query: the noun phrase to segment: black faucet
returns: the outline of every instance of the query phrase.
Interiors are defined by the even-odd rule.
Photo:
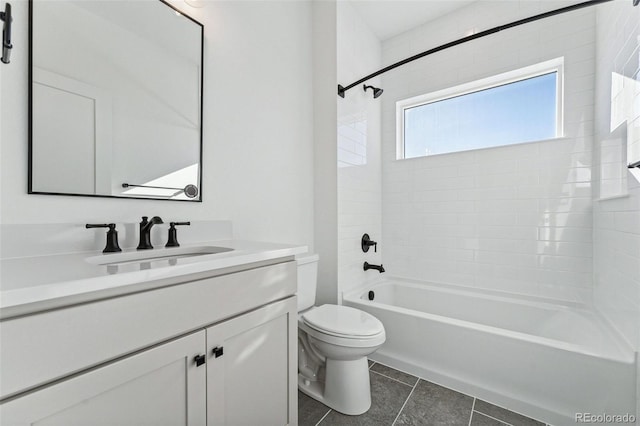
[[[103,251],[103,253],[119,252],[123,250],[119,247],[117,234],[115,222],[109,224],[85,224],[86,228],[109,228],[106,239],[106,245]]]
[[[190,225],[189,221],[185,222],[170,222],[170,227],[168,233],[168,239],[167,243],[164,247],[179,247],[180,245],[177,240],[177,230],[174,226],[186,225]]]
[[[385,272],[385,270],[382,264],[378,266],[379,265],[372,265],[365,261],[363,267],[364,271],[366,271],[370,269],[374,269],[379,271],[379,273],[381,273]]]
[[[138,250],[147,249],[153,249],[151,242],[151,229],[154,224],[161,224],[165,222],[159,217],[155,216],[149,221],[147,216],[143,216],[139,226],[140,231],[140,235],[139,244],[137,248]]]

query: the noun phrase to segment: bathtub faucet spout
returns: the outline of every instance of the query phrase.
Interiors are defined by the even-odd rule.
[[[379,273],[381,273],[385,272],[385,270],[382,264],[378,266],[379,265],[372,265],[365,261],[363,267],[364,271],[366,271],[370,269],[374,269],[379,271]]]

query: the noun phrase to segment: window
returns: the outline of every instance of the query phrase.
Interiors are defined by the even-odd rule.
[[[561,136],[562,130],[562,58],[550,61],[459,86],[397,102],[398,158],[410,158],[516,144],[526,142],[549,139]]]

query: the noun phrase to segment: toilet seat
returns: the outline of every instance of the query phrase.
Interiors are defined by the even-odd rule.
[[[363,340],[376,339],[384,332],[383,324],[376,318],[369,313],[350,307],[338,305],[330,305],[326,304],[312,309],[302,314],[303,323],[308,327],[321,333],[339,338]]]

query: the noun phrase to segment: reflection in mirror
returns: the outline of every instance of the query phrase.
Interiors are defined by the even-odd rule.
[[[201,201],[202,77],[202,25],[160,1],[78,0],[61,1],[31,0],[30,173],[29,193],[40,193]]]

